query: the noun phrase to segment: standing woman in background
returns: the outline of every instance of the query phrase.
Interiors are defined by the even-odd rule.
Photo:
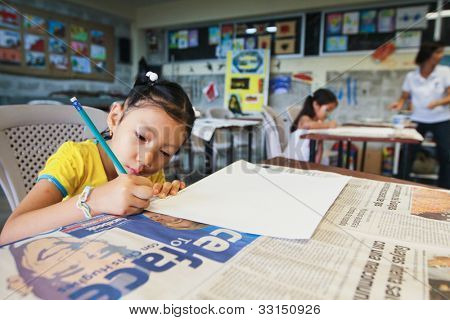
[[[427,132],[431,131],[437,146],[437,155],[440,166],[439,175],[438,186],[445,188],[450,189],[450,68],[442,65],[438,65],[444,54],[444,45],[441,43],[434,42],[430,43],[423,43],[414,61],[419,67],[407,74],[402,87],[402,95],[398,101],[390,105],[393,110],[400,110],[403,106],[404,102],[410,99],[412,106],[412,111],[411,120],[418,124],[417,131],[423,135]]]

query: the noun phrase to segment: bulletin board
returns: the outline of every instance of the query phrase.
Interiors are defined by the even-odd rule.
[[[10,5],[0,4],[0,72],[24,75],[40,76],[52,78],[85,79],[107,81],[114,81],[114,32],[112,27],[62,15],[21,5],[8,6]]]
[[[228,51],[227,56],[225,83],[224,106],[231,110],[235,110],[239,109],[243,112],[258,112],[262,111],[262,107],[268,103],[268,83],[270,63],[270,50],[258,49],[255,50],[238,50]]]
[[[323,12],[322,19],[322,28],[321,53],[323,54],[373,50],[392,39],[397,49],[418,48],[423,41],[432,41],[434,33],[434,20],[429,20],[425,19],[425,14],[435,9],[435,3],[426,2],[424,3],[415,3],[407,5],[402,5],[333,11]]]
[[[296,16],[261,20],[224,23],[220,24],[197,28],[190,28],[170,30],[167,32],[168,40],[168,61],[181,61],[207,59],[225,59],[229,50],[242,50],[269,49],[274,56],[293,55],[303,56],[304,30],[305,17],[303,13]],[[246,31],[250,29],[254,31],[251,34]]]

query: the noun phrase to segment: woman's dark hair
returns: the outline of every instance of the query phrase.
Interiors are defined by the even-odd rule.
[[[195,114],[189,98],[186,93],[180,85],[176,83],[164,80],[159,80],[152,82],[144,73],[140,73],[137,78],[133,87],[130,91],[124,103],[127,108],[125,112],[131,109],[139,107],[139,102],[144,101],[150,101],[161,107],[171,118],[185,125],[185,129],[187,134],[186,139],[190,136],[195,118]],[[107,139],[111,137],[107,132],[103,132],[102,135]]]
[[[315,91],[313,95],[309,95],[305,100],[302,109],[293,122],[290,131],[293,132],[298,129],[298,122],[302,116],[306,115],[311,118],[314,118],[316,114],[313,105],[314,100],[320,106],[325,104],[334,103],[339,103],[334,93],[330,90],[321,88]]]
[[[430,59],[431,56],[439,49],[444,48],[444,44],[441,42],[426,42],[421,44],[419,51],[417,54],[415,59],[415,63],[420,66],[425,62]]]

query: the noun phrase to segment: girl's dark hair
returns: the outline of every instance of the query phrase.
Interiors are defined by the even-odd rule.
[[[153,82],[143,73],[138,75],[134,85],[130,91],[124,103],[127,107],[127,110],[138,107],[139,102],[144,101],[150,101],[161,107],[171,118],[185,125],[187,135],[186,139],[190,136],[195,118],[195,114],[189,98],[186,93],[180,85],[176,83],[164,80],[158,80]]]
[[[415,61],[415,63],[419,66],[420,66],[425,62],[430,59],[430,58],[433,54],[433,53],[439,49],[444,48],[444,44],[441,42],[426,42],[421,44],[419,51],[416,56]]]
[[[314,118],[316,114],[314,110],[313,104],[314,100],[319,106],[326,104],[333,103],[339,103],[334,93],[330,90],[321,88],[315,91],[313,95],[309,95],[305,100],[302,109],[293,122],[290,131],[293,132],[298,129],[298,122],[302,116],[306,115],[311,118]]]

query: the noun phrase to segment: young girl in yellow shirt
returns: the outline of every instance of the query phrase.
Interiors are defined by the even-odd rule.
[[[181,181],[166,182],[163,171],[164,167],[190,135],[195,116],[190,100],[184,91],[178,84],[166,81],[153,80],[150,76],[140,76],[123,104],[114,103],[108,115],[108,144],[128,174],[119,174],[113,163],[102,148],[94,139],[81,142],[66,142],[48,160],[43,170],[39,173],[37,183],[10,216],[0,236],[0,244],[5,244],[52,229],[105,213],[121,216],[125,216],[141,212],[148,207],[151,196],[156,195],[163,197],[174,195],[186,186]],[[84,208],[80,208],[80,193],[84,195],[83,204]]]

